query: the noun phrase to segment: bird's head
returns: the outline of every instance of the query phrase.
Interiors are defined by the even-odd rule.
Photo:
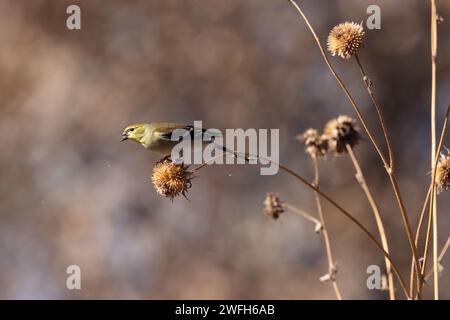
[[[124,130],[122,134],[122,137],[121,141],[130,140],[132,140],[142,144],[144,143],[146,133],[149,126],[148,124],[132,124],[134,125],[127,126]]]

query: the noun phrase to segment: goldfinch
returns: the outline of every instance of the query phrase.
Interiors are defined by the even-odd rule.
[[[220,132],[215,130],[213,135],[206,129],[197,128],[193,126],[176,123],[166,122],[156,122],[154,123],[145,123],[129,125],[123,130],[121,141],[130,140],[136,141],[145,148],[163,155],[167,158],[169,157],[172,151],[173,147],[179,143],[179,140],[172,140],[172,135],[176,129],[185,129],[192,140],[196,139],[200,139],[206,142],[214,141],[214,138],[220,136]],[[235,156],[239,156],[234,151],[230,150],[223,146],[217,145],[219,149],[221,149],[225,152],[229,152]],[[247,162],[248,161],[247,156],[243,156]]]
[[[206,129],[196,128],[190,125],[185,125],[177,123],[163,122],[151,123],[133,124],[125,128],[122,134],[122,141],[128,140],[132,140],[137,142],[145,148],[164,155],[170,155],[173,147],[179,143],[179,140],[172,140],[172,136],[175,130],[180,129],[186,130],[192,140],[197,139],[202,139],[208,137],[209,142],[214,141],[214,136],[208,134]]]

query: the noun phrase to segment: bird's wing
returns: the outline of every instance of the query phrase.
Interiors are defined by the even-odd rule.
[[[206,129],[194,127],[195,126],[187,125],[188,126],[177,124],[168,123],[156,126],[154,130],[154,134],[157,135],[160,139],[165,140],[172,141],[172,135],[176,129],[182,129],[186,131],[186,135],[190,135],[190,139],[199,139],[203,140],[203,139],[211,141],[216,137],[221,136],[220,131],[211,131]],[[181,136],[180,139],[181,141]]]
[[[171,137],[174,130],[178,129],[182,129],[186,126],[184,125],[175,123],[161,122],[157,122],[159,123],[154,123],[152,124],[154,128],[152,134],[156,137],[163,140],[167,140],[171,141]]]

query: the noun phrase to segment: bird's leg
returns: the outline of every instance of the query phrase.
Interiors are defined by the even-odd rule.
[[[157,161],[156,165],[157,164],[158,164],[168,161],[168,160],[172,162],[171,157],[170,155],[166,155],[168,156],[164,156],[161,160]]]

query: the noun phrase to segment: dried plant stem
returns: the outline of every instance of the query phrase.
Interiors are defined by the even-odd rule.
[[[396,178],[394,174],[388,172],[389,177],[399,206],[403,221],[404,228],[406,232],[411,249],[412,253],[412,258],[414,261],[415,267],[417,274],[417,278],[419,281],[420,273],[420,266],[419,259],[416,246],[413,238],[412,231],[404,204],[402,200]]]
[[[357,105],[345,85],[332,66],[314,29],[298,4],[293,0],[288,0],[297,10],[307,25],[315,40],[318,46],[322,56],[329,69],[348,99],[355,111],[366,133],[381,159],[390,179],[391,184],[401,212],[403,223],[408,239],[415,265],[418,278],[420,273],[420,267],[418,259],[417,249],[414,243],[412,232],[406,210],[404,203],[402,199],[395,174],[391,169],[386,159],[368,127]]]
[[[353,151],[353,148],[347,143],[346,147],[351,160],[354,166],[356,173],[355,177],[363,190],[371,207],[377,226],[379,233],[382,245],[384,250],[389,253],[389,248],[384,226],[379,210],[378,206],[375,201],[366,181],[364,175],[357,159]],[[389,294],[390,300],[395,300],[395,290],[393,276],[391,268],[391,263],[385,256],[386,273],[387,271]]]
[[[420,237],[420,233],[423,223],[427,206],[428,205],[431,191],[431,186],[430,186],[427,193],[423,206],[421,211],[417,228],[415,238],[415,244],[418,249],[418,247]],[[411,258],[410,279],[410,294],[411,296],[415,296],[414,287],[414,262]],[[419,283],[416,284],[419,285]]]
[[[432,65],[431,96],[431,164],[435,163],[436,152],[436,71],[437,49],[437,21],[438,19],[436,9],[436,0],[431,0],[431,55]],[[438,228],[437,205],[437,197],[435,187],[432,193],[432,200],[433,222],[432,220],[433,228],[433,250],[434,272],[434,299],[439,300],[439,286],[438,263]]]
[[[444,246],[439,255],[438,260],[441,261],[442,261],[443,258],[447,250],[450,245],[450,235],[447,239],[447,240]]]
[[[192,169],[191,172],[193,173],[211,164],[217,159],[224,157],[224,155],[227,153],[225,152],[222,153],[211,158],[207,160],[203,163]],[[232,153],[235,158],[243,158],[247,163],[249,159],[247,155],[241,155],[236,152],[234,152]]]
[[[193,173],[200,170],[205,167],[209,165],[215,160],[221,157],[223,157],[223,155],[219,155],[221,156],[212,157],[214,158],[209,159],[203,163],[192,169],[191,172]]]
[[[310,214],[294,206],[287,203],[283,203],[282,206],[287,209],[295,213],[312,222],[317,226],[322,226],[321,222]]]
[[[426,237],[425,241],[425,245],[423,257],[423,261],[421,271],[421,276],[419,281],[418,292],[418,296],[420,297],[423,286],[424,277],[424,273],[426,268],[428,251],[429,247],[429,242],[432,230],[433,216],[434,197],[433,196],[436,192],[436,179],[437,171],[436,169],[438,164],[439,154],[442,148],[444,138],[446,130],[447,130],[448,118],[450,110],[450,104],[447,109],[441,134],[438,147],[434,158],[434,162],[432,168],[431,193],[431,197],[429,209],[429,216],[428,220]],[[438,266],[434,265],[434,272],[438,272],[437,271]],[[434,262],[436,264],[437,262],[437,258]],[[436,297],[436,289],[435,291],[435,299]]]
[[[373,93],[371,87],[373,82],[368,78],[357,54],[354,54],[355,58],[359,67],[361,73],[369,96],[376,110],[386,142],[388,148],[389,160],[389,167],[392,172],[394,172],[394,164],[395,166],[394,160],[393,149],[391,141],[390,136],[387,129],[382,111]]]
[[[317,191],[314,191],[315,199],[319,218],[323,228],[322,233],[324,241],[327,256],[328,264],[328,272],[329,278],[332,283],[336,296],[338,300],[342,300],[342,296],[335,277],[336,270],[336,266],[333,257],[330,240],[329,236],[326,222],[324,216],[320,196]],[[318,163],[316,158],[312,156],[312,160],[314,168],[314,180],[313,184],[318,188],[319,186],[320,176]]]
[[[390,162],[390,166],[387,168],[385,163],[386,170],[390,179],[401,213],[406,234],[411,247],[413,259],[414,260],[417,272],[417,279],[419,279],[420,273],[420,265],[418,256],[417,245],[414,241],[413,238],[412,230],[403,200],[401,196],[396,177],[394,168],[394,164],[392,146],[389,134],[386,128],[383,114],[381,108],[378,103],[373,93],[371,88],[372,84],[371,80],[368,78],[359,58],[355,53],[355,58],[361,73],[363,81],[365,85],[369,96],[377,112],[382,129],[385,137],[389,152]]]
[[[440,263],[445,255],[446,252],[450,245],[450,238],[449,236],[444,246],[439,255],[438,259],[438,263]],[[425,279],[425,280],[429,278],[434,272],[434,267],[426,274]]]

